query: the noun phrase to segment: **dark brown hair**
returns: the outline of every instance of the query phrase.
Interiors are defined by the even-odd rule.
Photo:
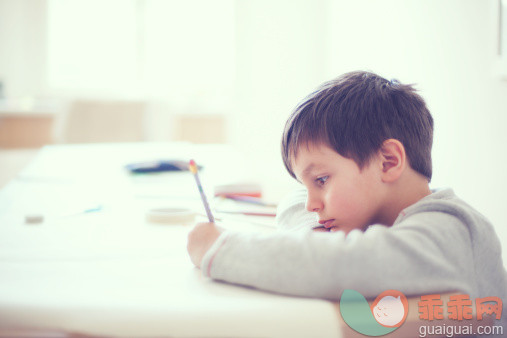
[[[433,119],[422,97],[418,95],[412,85],[403,84],[396,80],[388,80],[370,72],[358,71],[344,74],[336,79],[324,84],[300,103],[287,120],[282,138],[282,155],[285,166],[290,174],[295,178],[292,168],[291,160],[297,156],[297,151],[301,145],[325,143],[342,156],[353,159],[362,170],[386,139],[397,139],[404,145],[409,165],[415,170],[430,180],[432,175],[431,153],[433,134]]]

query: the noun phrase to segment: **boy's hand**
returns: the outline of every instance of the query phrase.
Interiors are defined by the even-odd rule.
[[[193,230],[189,233],[188,237],[187,250],[192,262],[196,267],[200,268],[202,261],[203,257],[220,235],[223,232],[213,223],[200,223],[196,224]]]

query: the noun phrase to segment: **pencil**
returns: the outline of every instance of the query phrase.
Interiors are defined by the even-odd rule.
[[[196,164],[194,160],[192,159],[189,164],[189,169],[193,174],[203,203],[209,222],[214,223],[215,221],[214,217],[211,211],[205,194],[202,187],[198,174],[198,169]]]

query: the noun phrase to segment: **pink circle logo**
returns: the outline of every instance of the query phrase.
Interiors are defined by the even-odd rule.
[[[397,290],[386,290],[377,296],[377,297],[371,306],[372,313],[376,321],[382,326],[392,328],[401,326],[404,322],[408,313],[408,301],[404,294]]]

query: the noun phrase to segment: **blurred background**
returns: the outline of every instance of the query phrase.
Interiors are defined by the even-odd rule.
[[[280,155],[280,137],[286,118],[299,101],[321,83],[351,70],[369,70],[406,83],[414,83],[426,100],[435,120],[433,187],[453,187],[458,194],[491,219],[505,244],[507,237],[505,209],[507,187],[507,131],[507,2],[500,0],[360,0],[353,1],[325,0],[216,0],[210,1],[134,0],[0,0],[0,187],[4,186],[45,144],[105,142],[186,141],[200,143],[229,143],[244,152],[259,178],[271,178],[269,189],[281,195],[295,185],[284,170]]]

